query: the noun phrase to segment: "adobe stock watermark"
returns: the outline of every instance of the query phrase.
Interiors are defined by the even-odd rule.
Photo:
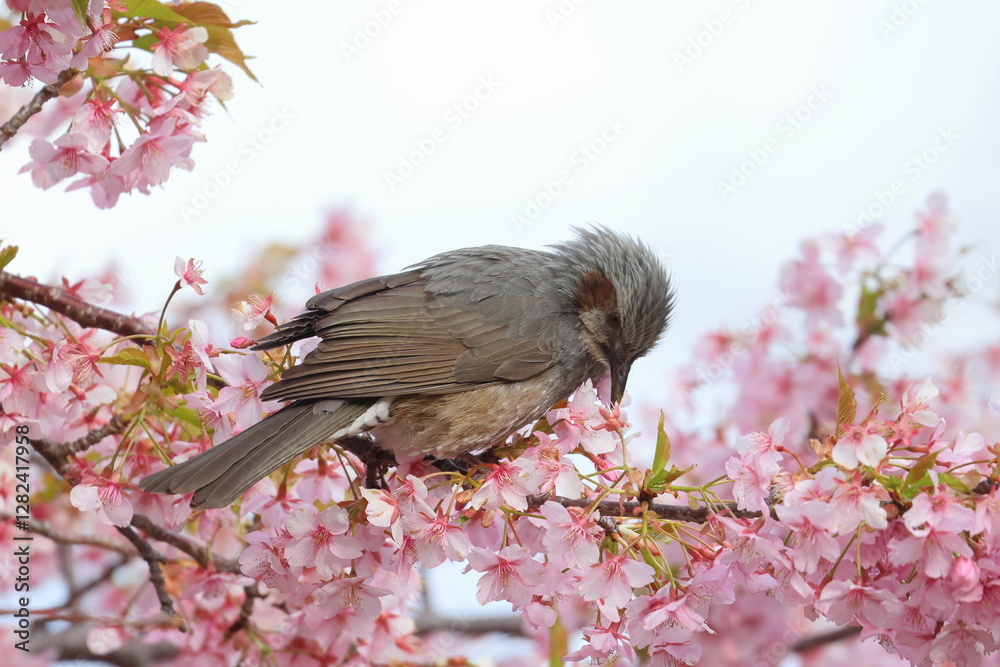
[[[770,328],[780,320],[782,314],[789,306],[788,298],[780,291],[775,298],[761,310],[759,314],[749,320],[740,328],[732,332],[732,342],[725,351],[714,355],[711,361],[698,369],[698,383],[694,391],[698,393],[706,390],[708,386],[724,378],[729,370],[738,358],[742,357],[758,339],[763,331]]]
[[[435,127],[424,136],[413,140],[414,148],[408,152],[399,154],[396,169],[384,171],[384,179],[390,191],[394,191],[436,152],[439,146],[445,143],[451,133],[459,129],[495,92],[501,84],[491,75],[484,75],[479,77],[476,85],[472,91],[448,107],[443,115],[444,126]]]
[[[855,221],[844,226],[845,233],[851,236],[873,224],[877,220],[882,218],[893,204],[906,192],[911,184],[919,180],[961,137],[951,124],[939,128],[930,144],[921,150],[915,152],[904,161],[900,169],[900,176],[894,179],[884,187],[875,189],[869,202],[858,207]]]
[[[255,160],[259,154],[275,141],[277,137],[289,127],[295,117],[286,107],[274,111],[263,127],[243,140],[236,149],[237,158],[229,159],[222,168],[214,170],[209,174],[209,181],[197,188],[189,201],[179,205],[179,212],[184,223],[189,224],[210,206],[244,169],[247,165]]]
[[[717,16],[702,21],[702,29],[689,37],[684,47],[673,52],[673,59],[678,71],[683,73],[686,68],[692,65],[709,49],[714,45],[732,23],[752,4],[752,0],[731,0],[736,9],[724,8]]]
[[[389,26],[402,9],[402,4],[400,0],[389,0],[383,7],[372,11],[369,18],[363,24],[355,26],[350,40],[340,41],[340,49],[347,63],[351,63],[354,58],[361,55]]]
[[[878,20],[876,25],[883,39],[887,40],[906,25],[921,8],[926,5],[927,0],[902,0],[904,1],[894,3],[889,14]]]
[[[571,18],[582,5],[586,4],[588,0],[560,0],[557,4],[546,10],[544,14],[550,28],[554,31]]]
[[[583,173],[617,141],[628,126],[627,122],[617,116],[606,120],[602,128],[594,137],[578,146],[572,154],[568,166],[560,170],[549,180],[544,181],[536,192],[526,197],[522,209],[511,214],[509,218],[519,232],[527,225],[533,222],[559,198],[575,181],[577,175]]]
[[[804,102],[778,120],[775,126],[775,132],[759,145],[746,151],[746,158],[733,167],[727,179],[716,181],[716,189],[723,202],[726,202],[756,174],[780,148],[797,134],[829,100],[833,96],[824,83],[810,87],[808,95]]]
[[[939,334],[945,322],[964,307],[971,298],[996,281],[1000,271],[1000,256],[995,252],[987,256],[982,257],[977,267],[964,276],[964,289],[961,295],[945,301],[936,317],[921,323],[919,330],[907,336],[899,337],[900,349],[891,353],[888,360],[893,371],[897,371],[916,357],[920,350]]]

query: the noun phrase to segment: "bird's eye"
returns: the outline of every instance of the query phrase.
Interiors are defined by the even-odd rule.
[[[608,322],[611,327],[617,329],[621,327],[622,323],[621,317],[616,311],[608,315]]]

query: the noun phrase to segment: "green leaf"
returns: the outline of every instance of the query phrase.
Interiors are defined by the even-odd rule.
[[[669,437],[664,428],[665,418],[665,413],[661,410],[660,416],[657,428],[657,436],[652,468],[654,476],[663,471],[671,456],[671,442]]]
[[[857,409],[857,402],[855,393],[848,383],[843,375],[838,361],[838,373],[839,383],[838,404],[837,419],[838,427],[843,424],[850,424],[854,423]]]
[[[248,20],[233,22],[219,5],[207,2],[189,2],[173,7],[176,12],[186,17],[195,24],[205,26],[217,26],[227,28],[236,28],[256,23]]]
[[[12,245],[0,248],[0,270],[4,269],[15,257],[18,251],[18,246]]]
[[[193,409],[182,406],[177,406],[164,412],[173,417],[179,421],[193,427],[199,433],[202,429],[202,422],[197,411]]]
[[[953,475],[946,473],[939,473],[939,480],[960,493],[970,493],[971,489],[963,482],[958,478]]]
[[[162,3],[155,0],[122,0],[121,4],[125,7],[125,11],[115,13],[130,18],[150,18],[172,23],[188,22],[185,17],[177,13]]]
[[[72,0],[72,6],[75,14],[82,27],[86,25],[87,9],[89,4],[89,0]]]
[[[697,466],[693,465],[683,469],[673,466],[668,470],[663,470],[652,475],[646,484],[647,489],[657,494],[662,493],[664,488]]]
[[[204,45],[209,51],[215,53],[238,66],[255,82],[259,82],[246,63],[247,58],[237,44],[231,30],[220,26],[209,25],[205,27],[208,33],[208,38]]]
[[[151,52],[153,45],[161,40],[154,34],[147,34],[133,40],[133,47]]]
[[[923,480],[927,475],[928,471],[936,464],[936,457],[939,452],[931,452],[919,458],[915,464],[910,469],[906,477],[905,484],[908,486],[923,486]]]
[[[899,491],[903,486],[903,479],[895,476],[879,476],[878,479],[884,488],[890,491]]]
[[[887,335],[885,318],[878,316],[877,309],[879,300],[885,293],[883,286],[871,290],[867,285],[863,285],[858,304],[857,325],[859,332],[865,332],[869,335]]]
[[[113,356],[100,358],[99,362],[115,365],[129,365],[142,367],[147,369],[151,369],[151,363],[147,355],[139,349],[133,348],[125,348]]]

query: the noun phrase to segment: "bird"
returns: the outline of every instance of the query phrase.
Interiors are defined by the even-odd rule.
[[[633,362],[653,349],[669,325],[676,298],[671,279],[656,253],[641,240],[603,226],[575,227],[573,239],[542,250],[492,245],[443,252],[398,273],[366,279],[319,293],[308,300],[303,312],[256,341],[253,350],[267,350],[318,336],[318,345],[261,392],[261,401],[286,401],[286,406],[203,453],[145,477],[139,487],[155,494],[192,494],[191,507],[206,509],[230,506],[260,479],[319,444],[361,435],[402,463],[428,457],[449,460],[499,443],[538,418],[590,380],[596,385],[610,373],[612,403],[620,403]]]

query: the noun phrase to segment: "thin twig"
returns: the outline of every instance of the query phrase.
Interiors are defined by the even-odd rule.
[[[172,546],[194,558],[204,569],[211,563],[217,571],[238,574],[242,574],[239,564],[234,560],[223,557],[194,542],[188,538],[168,530],[152,522],[146,515],[137,514],[133,516],[131,525],[146,533],[149,537]]]
[[[858,626],[846,626],[830,632],[806,637],[802,638],[792,646],[791,651],[801,653],[832,643],[840,641],[857,635],[861,632],[862,628]]]
[[[62,607],[68,609],[74,608],[76,602],[80,599],[87,593],[108,582],[117,570],[129,563],[130,559],[125,557],[121,557],[111,564],[99,575],[86,583],[73,588],[69,592],[67,598]]]
[[[31,100],[17,111],[14,116],[0,127],[0,151],[5,142],[14,136],[18,131],[31,117],[39,112],[47,101],[57,96],[61,87],[71,80],[79,72],[71,67],[58,73],[55,83],[45,85],[42,89],[37,92]]]
[[[653,503],[648,503],[647,509],[663,519],[668,520],[701,523],[707,522],[710,516],[719,512],[708,508],[693,508],[683,505],[673,505]],[[603,516],[624,516],[633,514],[637,510],[642,510],[644,503],[636,501],[605,500],[596,506],[597,511]],[[758,518],[762,516],[760,512],[741,510],[737,508],[735,503],[726,503],[726,513],[737,518]],[[587,499],[572,499],[556,496],[551,499],[566,507],[590,507],[594,502]]]
[[[16,298],[42,305],[71,319],[84,327],[102,329],[124,336],[147,336],[153,339],[155,332],[138,318],[121,314],[114,311],[90,304],[60,288],[47,285],[0,270],[0,297]]]
[[[151,342],[155,339],[155,332],[138,318],[120,313],[87,303],[59,287],[49,286],[28,278],[24,278],[4,271],[0,271],[0,299],[15,298],[44,306],[62,315],[87,328],[97,328],[115,333],[121,336],[136,336],[147,339]],[[207,380],[209,385],[218,388],[227,386],[224,381],[209,376]]]
[[[166,589],[166,584],[160,564],[166,561],[165,557],[154,549],[150,544],[129,527],[123,527],[117,526],[117,530],[131,542],[148,566],[150,574],[150,581],[154,588],[162,611],[173,621],[179,630],[185,633],[187,629],[183,620],[174,610],[173,601]]]
[[[107,436],[119,434],[123,432],[128,425],[120,416],[116,414],[104,425],[88,433],[84,436],[75,441],[63,445],[58,448],[57,454],[61,456],[66,457],[82,452],[94,445]]]
[[[21,519],[23,523],[27,525],[27,531],[47,538],[58,544],[91,546],[117,552],[123,555],[131,557],[136,555],[135,551],[127,545],[108,538],[96,536],[58,532],[46,522],[28,519]],[[0,521],[8,521],[16,517],[12,514],[0,511]]]

